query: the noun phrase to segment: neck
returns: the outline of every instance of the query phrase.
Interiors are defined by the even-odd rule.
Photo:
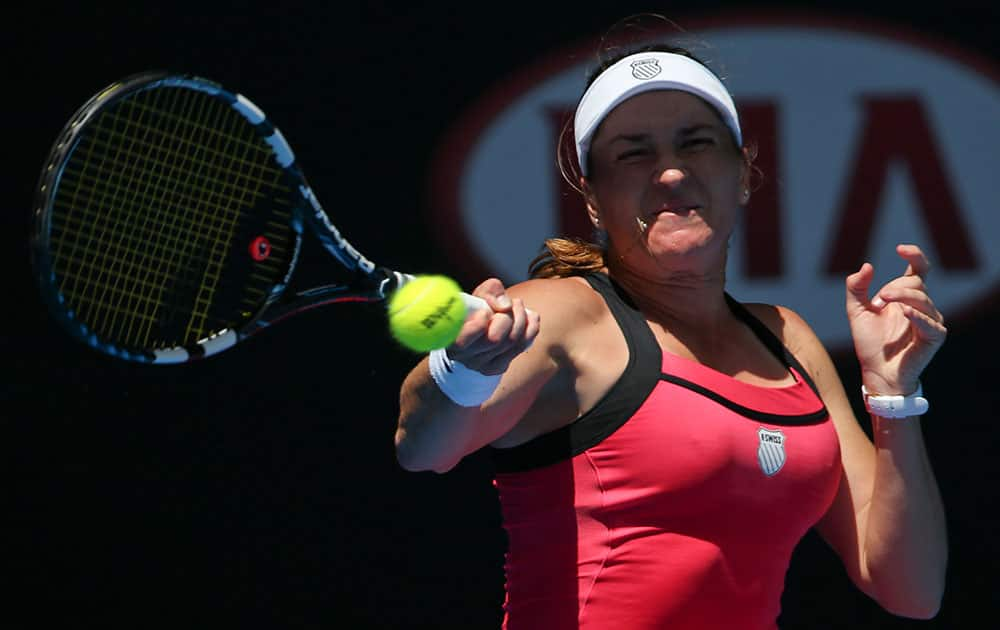
[[[722,267],[710,272],[702,272],[691,270],[661,271],[651,274],[625,266],[618,261],[609,261],[608,270],[610,275],[630,296],[642,312],[650,319],[669,329],[693,330],[709,334],[731,319],[732,315],[725,299],[725,275]]]

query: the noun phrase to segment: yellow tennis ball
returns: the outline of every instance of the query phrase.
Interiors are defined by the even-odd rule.
[[[418,276],[394,292],[389,302],[388,318],[390,330],[394,338],[406,347],[417,352],[424,352],[445,347],[454,342],[465,320],[466,308],[460,295],[461,290],[458,284],[449,277],[438,275]]]

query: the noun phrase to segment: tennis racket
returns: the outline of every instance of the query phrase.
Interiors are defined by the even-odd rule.
[[[114,83],[91,98],[67,123],[54,145],[40,177],[35,207],[31,250],[37,281],[55,319],[75,338],[110,356],[143,363],[176,364],[211,356],[228,349],[281,319],[321,305],[349,302],[380,302],[415,276],[376,265],[356,250],[335,227],[311,190],[285,137],[249,99],[206,79],[188,75],[145,73]],[[311,233],[332,257],[331,283],[296,291],[290,288],[305,233]],[[463,293],[468,309],[489,308],[485,301]]]

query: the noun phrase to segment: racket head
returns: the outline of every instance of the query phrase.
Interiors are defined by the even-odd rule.
[[[78,110],[59,135],[41,173],[36,196],[31,252],[39,288],[56,320],[76,339],[109,355],[138,362],[176,363],[214,354],[235,344],[266,308],[282,295],[295,266],[301,244],[305,184],[288,143],[253,103],[211,81],[188,75],[146,72],[115,83],[100,91]]]

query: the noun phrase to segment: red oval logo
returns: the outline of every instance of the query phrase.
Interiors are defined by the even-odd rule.
[[[802,314],[831,349],[844,348],[850,341],[844,315],[844,278],[867,260],[876,267],[875,287],[901,273],[905,263],[894,254],[897,242],[920,243],[933,262],[931,281],[936,305],[949,319],[970,313],[1000,287],[1000,258],[990,242],[1000,234],[1000,217],[995,204],[994,147],[1000,146],[1000,71],[993,62],[947,44],[880,28],[837,22],[768,19],[711,21],[691,33],[712,46],[710,65],[722,74],[740,110],[745,136],[758,142],[765,183],[756,191],[732,240],[727,273],[728,291],[745,302],[780,300]],[[545,238],[562,234],[590,236],[581,200],[561,179],[555,157],[558,132],[582,91],[594,48],[585,48],[540,61],[487,93],[452,130],[435,157],[432,190],[436,224],[454,226],[441,240],[455,264],[472,283],[494,274],[509,283],[520,281]]]

